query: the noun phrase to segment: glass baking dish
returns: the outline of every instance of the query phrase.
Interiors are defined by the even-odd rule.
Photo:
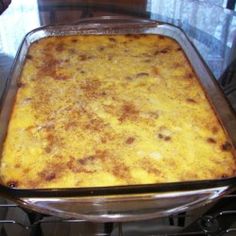
[[[24,207],[46,214],[59,216],[65,218],[74,218],[97,222],[109,222],[130,221],[148,219],[165,216],[201,206],[214,201],[225,194],[234,190],[236,177],[231,178],[199,181],[179,182],[171,183],[125,186],[85,188],[49,189],[13,189],[0,184],[0,194],[5,197],[17,202]],[[20,47],[10,74],[3,98],[1,100],[0,131],[0,139],[1,149],[5,138],[9,119],[14,102],[17,89],[17,82],[22,70],[28,49],[32,43],[44,37],[81,34],[155,34],[167,36],[176,40],[180,45],[184,51],[200,81],[223,127],[229,136],[235,153],[236,135],[236,117],[231,107],[218,86],[212,74],[193,45],[182,30],[172,25],[153,21],[132,18],[108,17],[101,17],[97,18],[85,19],[73,25],[67,25],[47,26],[33,30],[26,35]]]

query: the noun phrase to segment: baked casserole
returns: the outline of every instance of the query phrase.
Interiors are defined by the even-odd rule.
[[[3,149],[0,169],[1,179],[5,185],[18,188],[52,188],[130,185],[212,179],[230,177],[235,174],[235,159],[232,152],[233,148],[192,68],[179,44],[171,38],[157,35],[76,35],[43,38],[31,45],[18,84],[18,89]]]

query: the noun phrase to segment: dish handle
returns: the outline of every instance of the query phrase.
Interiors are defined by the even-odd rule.
[[[132,25],[146,27],[155,27],[161,23],[158,22],[153,20],[142,18],[133,17],[129,16],[98,16],[100,17],[95,17],[83,18],[75,22],[74,24],[90,24],[109,25],[125,25],[127,28],[127,25]]]
[[[196,190],[167,192],[162,193],[134,194],[107,196],[72,197],[65,197],[61,198],[57,197],[45,198],[39,197],[18,199],[18,203],[23,206],[32,210],[46,214],[66,218],[81,219],[92,222],[122,222],[144,220],[167,216],[190,210],[197,207],[201,207],[205,205],[213,202],[218,199],[229,190],[227,186],[213,188]]]

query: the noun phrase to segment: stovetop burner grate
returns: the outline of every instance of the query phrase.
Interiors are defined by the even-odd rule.
[[[206,235],[211,236],[232,235],[236,235],[236,192],[232,194],[226,195],[215,204],[210,207],[203,207],[204,214],[199,213],[199,209],[170,216],[165,219],[166,223],[161,225],[157,224],[155,220],[140,222],[106,223],[104,224],[100,223],[101,232],[92,235],[101,236],[124,236],[135,235],[156,236],[163,235],[168,236]],[[46,224],[77,224],[84,223],[84,220],[70,219],[62,219],[57,217],[41,215],[37,213],[28,212],[24,210],[27,213],[31,223],[25,224],[15,219],[2,219],[0,222],[3,226],[2,232],[4,232],[4,226],[11,224],[17,225],[27,231],[29,231],[31,236],[38,236],[43,235],[41,228]],[[7,204],[0,204],[0,208],[19,208],[18,204],[9,203]],[[8,235],[6,232],[5,233],[0,235]]]

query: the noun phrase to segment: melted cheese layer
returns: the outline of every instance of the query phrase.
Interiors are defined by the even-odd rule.
[[[2,182],[10,187],[27,188],[89,187],[157,183],[220,178],[232,176],[235,172],[235,160],[232,154],[232,148],[203,91],[182,50],[176,42],[167,37],[152,35],[118,35],[96,36],[76,35],[72,36],[52,37],[42,39],[31,46],[24,65],[3,151],[0,170]]]

